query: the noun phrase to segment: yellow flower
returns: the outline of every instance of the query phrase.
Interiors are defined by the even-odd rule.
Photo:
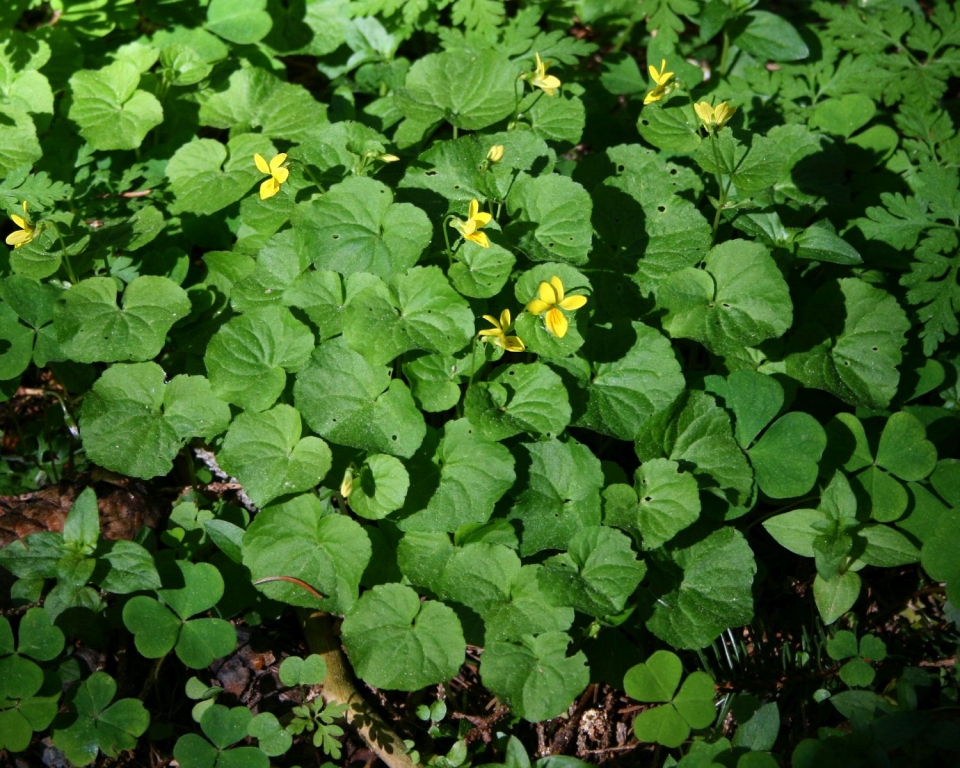
[[[489,240],[485,233],[478,231],[492,220],[492,214],[479,211],[479,202],[474,199],[469,202],[468,218],[465,222],[458,219],[451,220],[450,226],[454,228],[465,238],[485,248],[489,248]]]
[[[671,72],[666,72],[666,62],[663,58],[659,71],[652,65],[648,65],[649,74],[657,86],[647,94],[644,100],[644,106],[659,100],[668,92],[668,86],[675,73]]]
[[[30,223],[27,216],[28,205],[27,201],[22,201],[23,216],[16,214],[12,214],[10,218],[21,229],[10,234],[6,238],[7,245],[13,245],[15,249],[29,243],[35,238],[37,231]]]
[[[489,162],[494,164],[499,162],[503,158],[505,149],[503,145],[493,145],[487,153],[486,158]]]
[[[493,325],[493,328],[482,330],[478,333],[483,342],[492,341],[508,352],[522,352],[526,349],[523,342],[518,336],[507,336],[506,334],[511,325],[511,312],[506,308],[501,314],[499,320],[492,315],[484,315],[483,318]]]
[[[382,162],[389,163],[399,161],[400,158],[398,156],[391,154],[381,154],[376,158]]]
[[[528,302],[526,309],[533,314],[539,316],[546,312],[545,324],[549,332],[558,338],[562,338],[566,335],[568,328],[568,322],[565,315],[559,310],[573,311],[582,307],[587,303],[587,297],[580,295],[572,295],[565,298],[563,285],[559,277],[553,276],[549,282],[540,282],[538,290],[538,298]]]
[[[721,130],[736,112],[737,107],[730,107],[727,102],[722,102],[715,107],[704,101],[694,104],[694,109],[697,115],[704,125],[709,130],[714,129],[717,131]]]
[[[269,163],[257,152],[254,156],[255,165],[260,172],[271,176],[260,185],[260,197],[262,201],[277,194],[281,186],[288,178],[289,170],[281,165],[287,160],[287,153],[277,154]]]
[[[540,88],[546,95],[551,97],[556,95],[556,91],[561,85],[561,81],[555,76],[545,74],[550,64],[544,64],[541,59],[539,53],[536,53],[536,70],[529,79],[532,86]]]

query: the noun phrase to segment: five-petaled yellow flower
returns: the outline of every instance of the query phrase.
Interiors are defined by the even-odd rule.
[[[10,218],[21,229],[8,235],[5,240],[8,245],[13,245],[15,249],[31,242],[35,237],[37,233],[36,228],[31,225],[27,216],[28,206],[27,201],[22,201],[23,216],[16,214],[12,214]]]
[[[697,115],[704,125],[709,130],[714,129],[719,132],[733,116],[738,108],[729,106],[727,102],[722,102],[715,107],[704,101],[694,104],[694,109]]]
[[[277,194],[281,186],[289,177],[289,170],[281,165],[287,160],[287,153],[277,154],[269,163],[257,152],[254,156],[255,165],[260,172],[271,176],[260,185],[260,197],[262,201]]]
[[[479,211],[479,202],[474,198],[469,204],[467,222],[455,218],[450,221],[450,226],[457,230],[463,237],[485,248],[489,248],[489,240],[486,234],[478,230],[490,223],[492,219],[492,214]]]
[[[511,314],[508,309],[504,309],[501,314],[499,320],[492,315],[484,315],[483,318],[493,325],[493,328],[482,330],[478,333],[483,342],[492,341],[507,352],[522,352],[526,349],[523,342],[518,336],[507,336],[506,334],[511,325]]]
[[[536,53],[536,70],[529,79],[532,86],[540,88],[547,96],[555,96],[557,90],[561,85],[561,81],[556,77],[552,75],[547,75],[546,72],[550,64],[545,64],[541,59],[539,53]]]
[[[657,86],[647,94],[644,100],[644,105],[660,100],[667,92],[670,81],[674,77],[674,72],[666,72],[666,60],[662,59],[659,71],[652,65],[648,65],[649,74]]]
[[[539,316],[546,312],[545,324],[549,332],[557,338],[562,338],[566,335],[568,328],[568,321],[562,310],[573,311],[582,307],[587,303],[587,297],[580,295],[572,295],[565,298],[564,287],[559,277],[553,276],[549,282],[540,282],[538,290],[538,298],[528,302],[526,309],[533,314]]]

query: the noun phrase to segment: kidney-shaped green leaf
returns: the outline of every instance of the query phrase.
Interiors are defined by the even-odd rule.
[[[464,660],[466,645],[459,620],[452,609],[440,602],[422,601],[413,589],[399,584],[386,584],[375,587],[364,594],[342,623],[342,637],[353,667],[364,682],[379,688],[412,691],[446,681],[455,676]]]
[[[73,361],[84,362],[143,361],[152,359],[160,352],[172,325],[190,312],[191,305],[185,291],[169,278],[158,276],[141,276],[129,283],[123,293],[122,308],[117,306],[117,283],[111,277],[92,277],[77,283],[59,297],[55,308],[54,324],[63,352]]]
[[[253,502],[261,507],[280,496],[307,490],[317,485],[333,464],[331,451],[324,441],[314,436],[301,437],[301,421],[299,412],[289,405],[279,404],[264,413],[242,413],[234,420],[226,434],[218,459],[223,469],[238,479]]]
[[[424,211],[409,203],[394,203],[392,193],[386,185],[367,177],[353,176],[333,186],[320,199],[298,205],[294,218],[295,241],[300,251],[311,254],[318,269],[332,270],[348,275],[357,272],[370,272],[386,279],[412,267],[431,240],[433,228]]]
[[[405,384],[391,377],[389,368],[372,365],[349,347],[342,337],[321,344],[298,374],[294,388],[295,404],[311,429],[331,442],[360,449],[407,457],[411,457],[423,440],[426,428],[424,420]]]

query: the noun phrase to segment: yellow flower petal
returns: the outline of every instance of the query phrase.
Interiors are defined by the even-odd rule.
[[[532,314],[539,316],[545,311],[550,308],[550,304],[539,299],[534,299],[527,304],[526,309]]]
[[[472,220],[475,219],[479,211],[479,204],[478,200],[472,199],[469,204],[468,209],[468,218]]]
[[[275,174],[278,169],[280,169],[283,164],[287,158],[287,153],[280,153],[271,160],[269,164],[269,172]]]
[[[265,159],[257,152],[254,156],[255,165],[260,172],[266,174],[270,174],[271,170],[269,165]]]
[[[571,295],[564,300],[558,303],[563,310],[573,311],[582,307],[587,303],[587,297],[582,295]]]
[[[284,183],[288,179],[289,175],[289,169],[282,167],[277,169],[273,173],[273,178],[277,181],[278,185]]]
[[[20,229],[27,229],[28,227],[26,222],[24,218],[17,214],[12,214],[10,218]]]
[[[22,201],[22,208],[25,219],[27,217],[28,209],[28,203],[26,200]]]
[[[482,315],[483,319],[484,319],[496,327],[500,327],[501,323],[492,315]]]
[[[648,65],[648,70],[651,78],[655,83],[659,83],[660,75],[658,69],[652,65]]]
[[[262,182],[259,191],[261,201],[267,199],[277,194],[280,189],[280,184],[272,176]]]
[[[568,321],[562,312],[555,307],[546,312],[546,326],[548,331],[557,338],[562,338],[566,335],[568,328]]]
[[[502,331],[498,328],[492,328],[490,329],[484,329],[478,332],[478,336],[483,337],[490,337],[502,335]],[[483,340],[488,340],[487,338]]]
[[[482,232],[473,232],[473,233],[465,235],[465,238],[479,245],[484,248],[489,248],[489,240],[486,234]]]
[[[23,230],[19,230],[8,235],[5,240],[6,244],[11,245],[17,248],[29,242],[33,239],[33,232]]]
[[[730,107],[727,102],[723,102],[715,107],[715,117],[718,130],[723,128],[735,114],[737,109],[736,107]]]
[[[662,86],[659,85],[647,94],[643,103],[645,105],[658,101],[663,98],[667,90]]]
[[[492,221],[492,214],[485,212],[477,212],[472,218],[473,221],[476,222],[477,227],[482,227],[488,224]]]
[[[561,303],[564,298],[564,290],[563,285],[559,277],[553,276],[550,281],[550,283],[554,289],[556,294],[556,303]]]
[[[499,326],[505,330],[509,328],[511,324],[511,314],[509,309],[504,309],[501,314],[500,319]]]
[[[698,103],[694,104],[694,109],[698,117],[705,125],[709,125],[713,119],[714,115],[714,110],[712,106],[705,101],[703,101]]]
[[[472,218],[471,218],[466,221],[461,223],[462,226],[458,228],[462,235],[468,238],[477,231],[476,221]]]
[[[502,345],[505,350],[511,352],[521,352],[525,351],[525,344],[518,336],[504,336]]]
[[[554,286],[546,282],[540,282],[538,289],[538,293],[539,299],[547,305],[552,306],[556,304],[558,298]]]

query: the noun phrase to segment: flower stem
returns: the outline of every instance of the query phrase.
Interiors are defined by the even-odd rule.
[[[445,217],[442,223],[442,232],[444,237],[448,259],[448,269],[452,267],[453,255],[448,233],[448,229],[449,221],[455,218],[452,214]]]
[[[720,75],[726,75],[726,70],[727,60],[730,44],[730,38],[728,30],[724,30],[723,35],[723,41],[719,66]]]
[[[73,270],[62,234],[56,222],[51,221],[46,223],[53,227],[59,240],[62,252],[62,262],[73,286],[79,282]]]
[[[720,221],[721,213],[725,206],[730,187],[732,182],[723,183],[723,175],[719,170],[721,166],[717,145],[717,137],[715,132],[708,129],[713,150],[714,160],[718,170],[715,174],[718,186],[718,197],[716,211],[712,227],[711,244],[715,244]]]

